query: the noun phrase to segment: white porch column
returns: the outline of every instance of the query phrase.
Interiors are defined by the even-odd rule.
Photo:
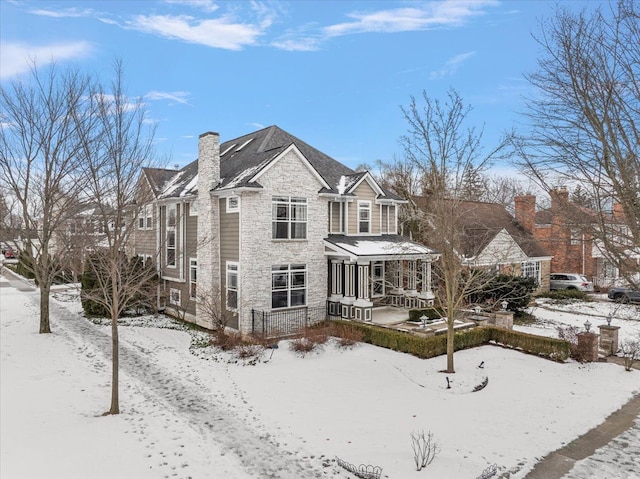
[[[331,295],[329,299],[331,301],[340,301],[343,296],[343,287],[342,278],[343,262],[336,259],[331,259]]]
[[[357,299],[353,304],[355,317],[357,320],[372,321],[372,313],[373,303],[369,300],[370,282],[370,273],[369,275],[370,264],[368,261],[358,262],[357,266],[358,270],[358,295]]]
[[[370,262],[362,263],[359,262],[357,265],[358,269],[358,295],[357,293],[358,300],[365,300],[368,302],[370,295],[369,293],[370,289],[369,285],[370,273],[369,269],[370,267]]]
[[[417,292],[417,265],[415,260],[410,260],[408,263],[408,281],[407,279],[408,293],[414,296]]]
[[[340,301],[342,308],[342,319],[350,319],[354,317],[354,310],[353,305],[355,301],[355,269],[356,265],[355,263],[346,261],[344,264],[344,295]]]
[[[433,299],[434,295],[432,291],[432,287],[431,280],[432,282],[431,273],[432,275],[431,266],[431,260],[422,261],[421,268],[422,266],[422,282],[420,296],[423,299]]]

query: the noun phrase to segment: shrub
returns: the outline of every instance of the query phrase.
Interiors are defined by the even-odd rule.
[[[341,330],[336,332],[336,335],[338,339],[338,345],[343,348],[350,347],[354,345],[359,342],[362,342],[364,338],[364,332],[357,328],[350,325],[345,325]]]
[[[593,300],[586,292],[574,289],[569,290],[561,290],[547,291],[539,293],[536,297],[543,297],[548,298],[559,301],[575,300],[582,301],[591,301]]]
[[[441,318],[445,316],[443,310],[439,308],[433,307],[428,308],[414,309],[409,310],[409,321],[420,321],[420,318],[424,315],[430,320],[437,319]]]
[[[488,326],[484,326],[456,332],[454,336],[454,350],[461,350],[475,347],[492,342],[558,361],[565,361],[569,356],[569,342],[558,339],[544,337]],[[409,333],[365,324],[342,321],[333,321],[339,337],[341,330],[347,326],[358,329],[363,332],[363,341],[367,343],[401,352],[407,353],[425,359],[446,354],[447,339],[445,335],[426,337],[417,336]]]
[[[322,347],[334,333],[334,329],[332,323],[324,322],[304,329],[299,335],[290,342],[290,350],[303,354],[303,355],[317,349]]]
[[[532,293],[537,287],[537,282],[534,278],[509,275],[505,274],[500,274],[494,276],[487,281],[480,290],[474,294],[469,298],[470,302],[479,304],[486,303],[496,304],[506,300],[508,303],[507,310],[516,311],[526,308],[530,302]]]
[[[241,334],[237,332],[229,332],[219,331],[213,335],[211,340],[211,344],[219,348],[224,351],[229,351],[237,348],[243,343],[243,339]]]

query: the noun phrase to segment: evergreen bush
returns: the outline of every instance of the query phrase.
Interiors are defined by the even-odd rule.
[[[454,336],[454,351],[472,348],[493,342],[508,347],[557,361],[565,361],[569,356],[569,343],[566,341],[488,326],[483,326],[456,332]],[[423,359],[434,357],[446,354],[447,335],[441,335],[426,337],[414,335],[406,332],[361,323],[336,320],[334,323],[339,335],[342,328],[359,329],[362,333],[362,341],[371,344],[400,352],[407,353]]]

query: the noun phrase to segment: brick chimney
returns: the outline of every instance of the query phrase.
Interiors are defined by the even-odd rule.
[[[615,220],[619,220],[624,221],[625,217],[625,215],[623,207],[621,204],[617,202],[613,204],[613,209],[612,213]]]
[[[197,262],[197,275],[198,295],[207,295],[212,304],[221,305],[221,281],[219,235],[219,198],[211,194],[211,190],[220,183],[220,148],[219,133],[207,132],[199,135],[198,154],[198,207]],[[207,328],[213,328],[213,320],[199,302],[196,305],[196,323]]]
[[[534,233],[535,224],[536,202],[536,195],[523,195],[515,197],[515,218],[529,233]]]

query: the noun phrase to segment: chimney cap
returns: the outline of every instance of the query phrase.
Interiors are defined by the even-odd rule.
[[[199,135],[199,139],[200,138],[211,135],[218,136],[218,137],[220,136],[218,132],[215,132],[209,131],[204,133],[203,133]]]

